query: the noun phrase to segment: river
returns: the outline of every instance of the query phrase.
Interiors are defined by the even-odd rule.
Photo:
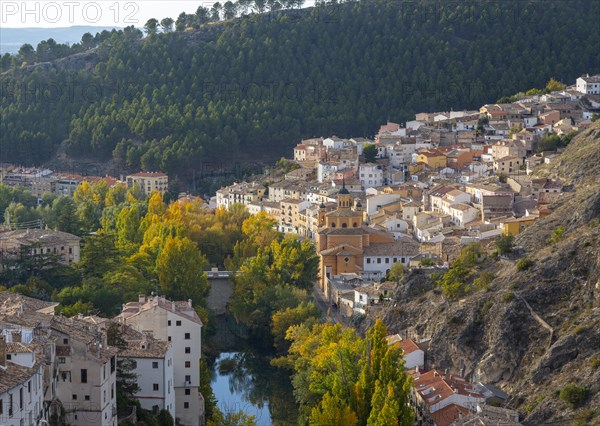
[[[219,324],[216,336],[211,339],[214,345],[219,348],[211,368],[211,386],[218,403],[218,407],[223,413],[243,411],[247,414],[255,416],[257,426],[288,426],[297,425],[297,409],[289,376],[289,371],[273,367],[268,360],[273,357],[272,353],[265,353],[263,349],[252,345],[252,340],[242,339],[237,336],[231,323],[234,319],[220,316],[217,320]],[[229,326],[224,325],[229,322]]]

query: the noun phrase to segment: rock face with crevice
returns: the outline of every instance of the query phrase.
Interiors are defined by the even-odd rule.
[[[553,207],[553,213],[541,219],[518,236],[515,244],[524,248],[524,256],[534,261],[533,266],[523,272],[516,269],[516,259],[495,261],[488,259],[478,268],[494,272],[496,277],[487,291],[475,292],[458,301],[449,301],[437,290],[431,288],[430,271],[420,270],[408,274],[397,290],[394,303],[378,311],[372,311],[362,326],[366,328],[379,316],[383,319],[391,333],[406,331],[420,339],[430,339],[427,354],[427,366],[445,369],[498,386],[510,395],[508,405],[520,411],[524,424],[536,425],[554,422],[569,424],[578,418],[582,424],[600,424],[600,360],[600,121],[574,139],[555,164],[543,167],[538,174],[562,179],[569,189]],[[588,399],[574,410],[559,398],[559,391],[569,382],[588,388]],[[566,230],[557,244],[546,241],[560,225]]]

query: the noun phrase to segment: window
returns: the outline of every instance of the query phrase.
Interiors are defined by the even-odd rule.
[[[190,340],[190,333],[185,333],[184,337],[186,341],[187,340]]]
[[[90,395],[85,395],[84,397],[85,401],[89,401],[90,399]]]
[[[371,258],[367,258],[366,261],[367,264],[370,264],[371,262]]]
[[[111,365],[111,374],[115,372],[116,368],[116,356],[113,356],[110,361]]]
[[[189,395],[191,394],[191,390],[188,388],[186,388],[185,391],[185,395]]]
[[[4,415],[3,414],[3,401],[4,400],[0,399],[0,416]]]
[[[23,388],[20,388],[19,391],[19,407],[21,411],[23,408]]]
[[[380,264],[381,264],[381,258],[377,258],[377,263]]]
[[[187,354],[191,353],[191,348],[189,347],[185,347],[185,353]]]
[[[189,402],[184,402],[184,409],[188,409],[189,407]]]
[[[171,326],[171,320],[168,320],[168,326]]]
[[[389,260],[391,260],[389,258],[385,258],[385,263],[388,264],[389,264]]]
[[[190,368],[191,366],[191,365],[190,361],[185,361],[185,368]]]
[[[68,344],[68,338],[64,338],[63,340],[63,344],[66,344],[64,345]]]
[[[168,340],[170,343],[171,339],[171,336],[168,336]]]
[[[187,382],[191,382],[191,375],[186,375],[185,377],[185,381]]]
[[[87,383],[87,369],[81,369],[81,383]]]
[[[159,389],[159,384],[155,383],[153,385],[153,389],[154,391],[158,391]]]
[[[152,362],[152,368],[154,369],[158,369],[158,362]]]
[[[11,360],[12,358],[12,354],[7,354],[6,357],[7,360]]]
[[[66,362],[66,361],[65,357],[59,357],[59,363],[61,364],[65,364]]]
[[[181,321],[179,320],[176,321],[176,326],[181,326]]]
[[[28,389],[28,393],[31,393],[31,381],[28,381],[27,385]]]

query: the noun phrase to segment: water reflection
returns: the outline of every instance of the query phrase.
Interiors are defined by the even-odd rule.
[[[236,412],[241,410],[249,414],[254,415],[259,426],[285,426],[297,424],[297,408],[295,404],[290,381],[286,371],[273,368],[265,357],[251,350],[236,352],[223,352],[216,358],[212,370],[213,375],[211,384],[220,409],[224,412]]]

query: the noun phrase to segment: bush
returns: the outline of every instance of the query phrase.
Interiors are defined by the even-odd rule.
[[[578,326],[574,329],[573,333],[577,335],[581,334],[587,330],[588,328],[584,326]]]
[[[474,280],[474,285],[477,290],[488,290],[491,283],[494,280],[495,276],[492,272],[482,272],[479,277]]]
[[[600,367],[600,358],[592,358],[590,361],[592,369],[596,369]]]
[[[522,258],[516,263],[516,267],[518,271],[523,271],[528,269],[534,264],[533,260],[526,258]]]
[[[509,234],[510,235],[502,235],[497,237],[495,241],[496,247],[499,254],[502,255],[512,252],[514,242],[514,238],[513,236]]]
[[[559,395],[560,399],[567,403],[571,408],[575,408],[581,404],[586,400],[588,392],[587,388],[583,386],[578,386],[574,384],[569,384],[562,388]]]
[[[503,296],[503,300],[506,304],[507,303],[511,301],[515,298],[515,294],[514,293],[509,291],[510,292],[505,292]]]
[[[564,234],[564,229],[562,225],[552,232],[552,236],[545,241],[549,244],[555,244],[559,242],[562,238]]]
[[[428,258],[425,258],[421,260],[419,264],[421,266],[429,267],[430,266],[434,266],[435,264],[432,259]]]

